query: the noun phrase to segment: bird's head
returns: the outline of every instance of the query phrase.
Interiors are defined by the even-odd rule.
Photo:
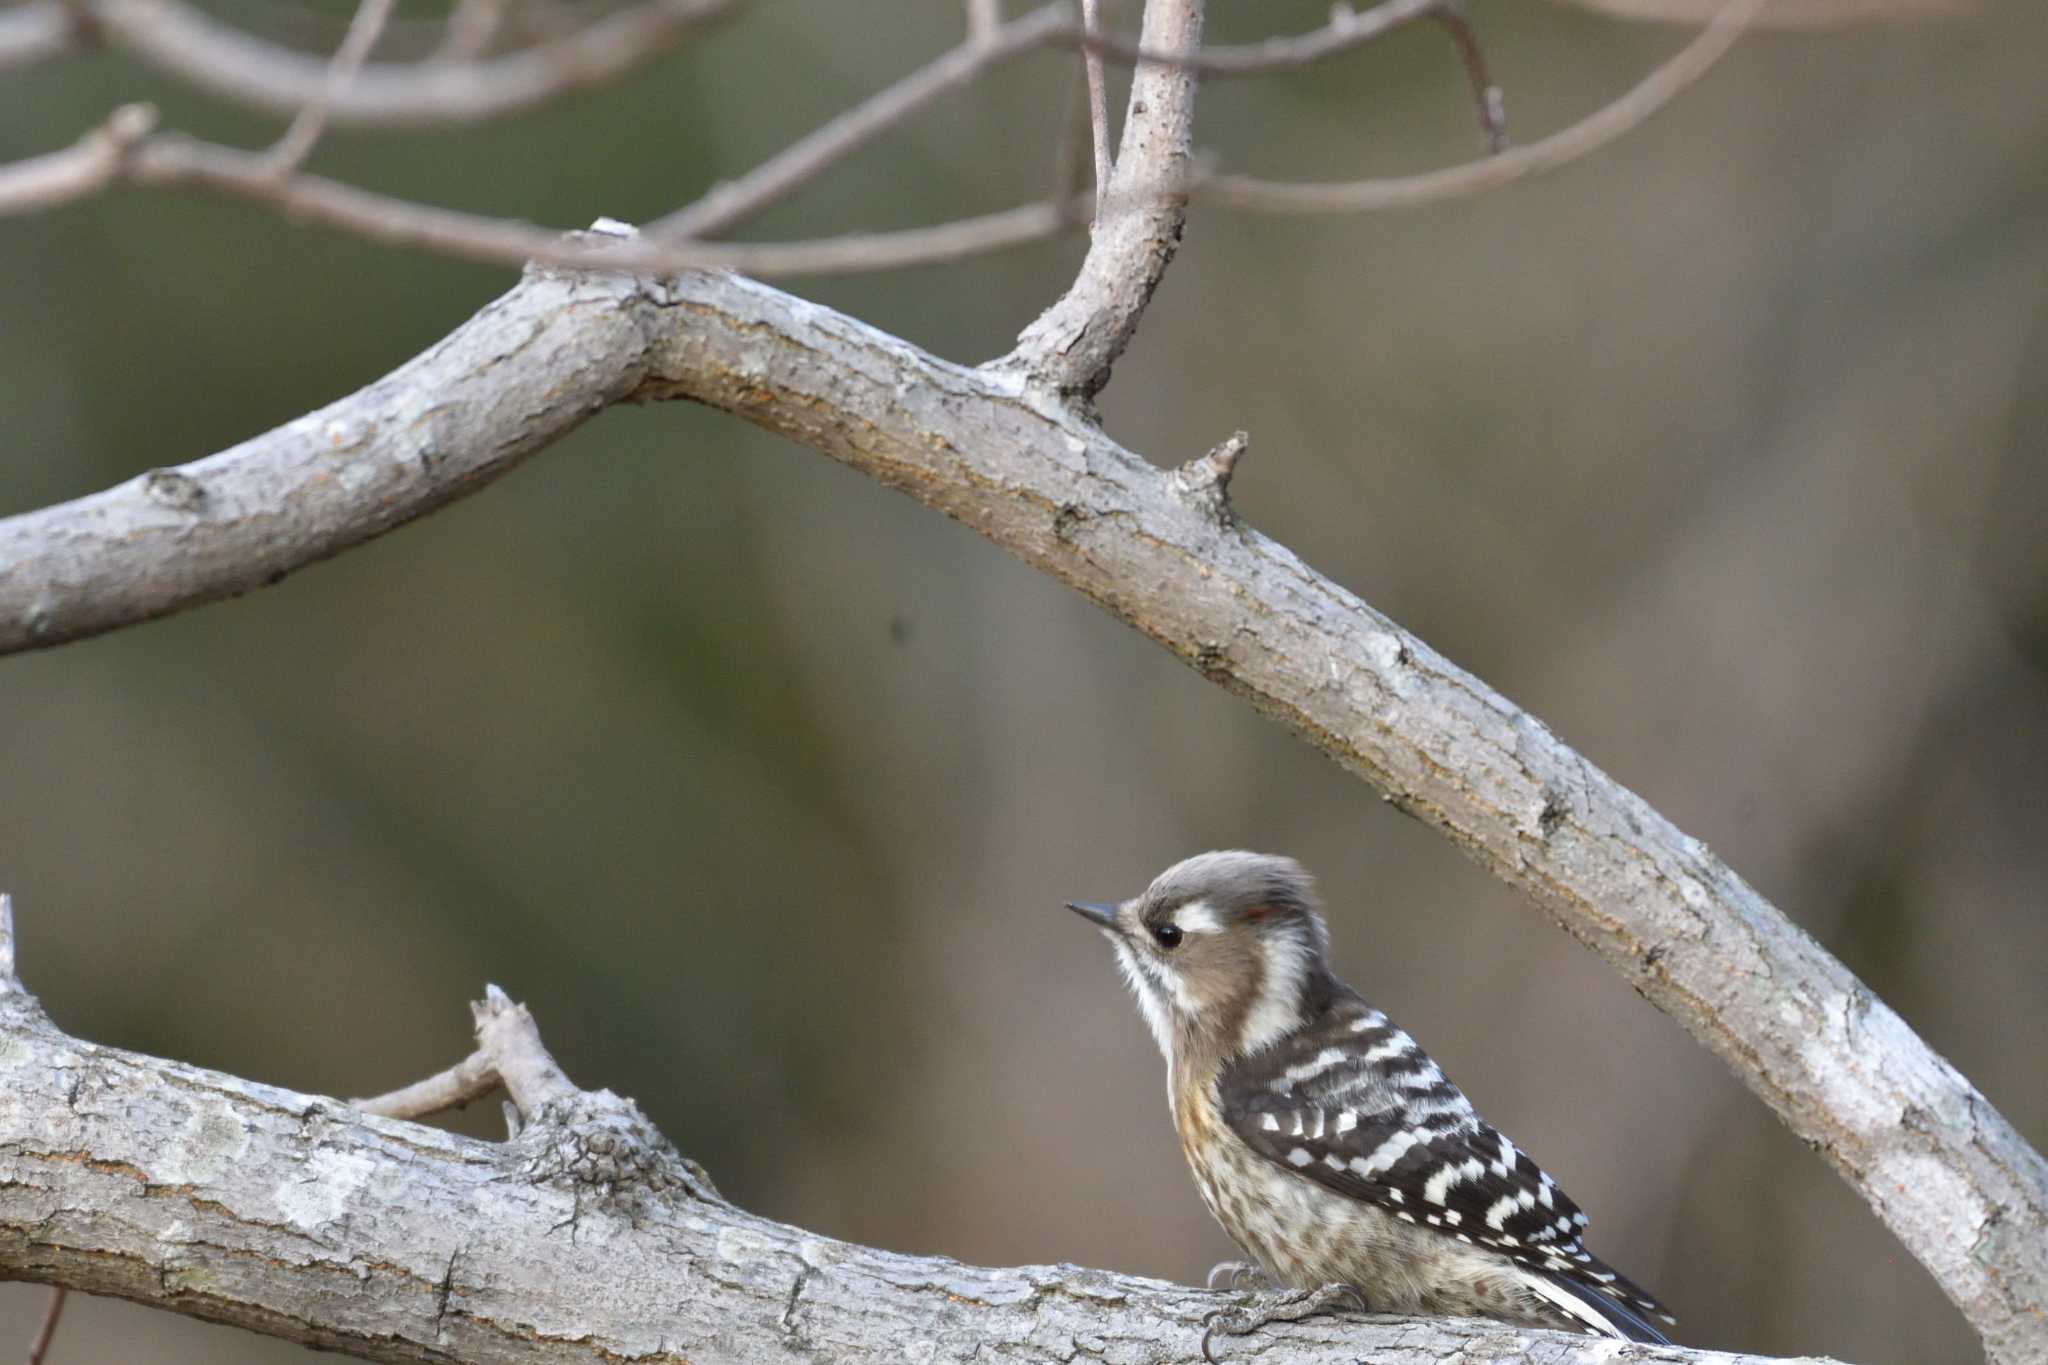
[[[1193,856],[1163,871],[1141,895],[1118,903],[1070,902],[1068,907],[1098,927],[1111,942],[1147,1023],[1169,1063],[1193,1050],[1227,1059],[1259,1050],[1298,1028],[1310,984],[1324,969],[1327,940],[1311,877],[1291,858],[1237,851],[1218,851]]]

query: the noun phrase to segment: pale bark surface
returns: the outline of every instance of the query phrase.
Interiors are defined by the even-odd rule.
[[[536,272],[429,353],[355,396],[219,456],[0,524],[0,649],[55,643],[241,591],[405,521],[494,477],[607,402],[689,397],[792,437],[958,518],[1023,560],[1063,580],[1296,731],[1530,896],[1717,1054],[1865,1197],[1976,1326],[1999,1362],[2048,1361],[2048,1168],[1986,1100],[1845,969],[1715,857],[1508,702],[1278,545],[1235,521],[1213,460],[1161,472],[1016,371],[955,366],[847,317],[736,276],[697,273],[659,281]],[[34,1108],[17,1100],[1,1141],[48,1143]]]
[[[360,1112],[345,1104],[64,1038],[22,994],[0,991],[0,1273],[117,1296],[380,1362],[842,1361],[1148,1362],[1197,1358],[1203,1315],[1227,1300],[1205,1291],[1066,1265],[989,1269],[850,1245],[751,1215],[722,1201],[627,1102],[600,1091],[553,1100],[510,1143],[494,1144]],[[1417,1365],[1454,1359],[1589,1365],[1616,1360],[1615,1344],[1476,1321],[1351,1317],[1280,1326],[1226,1343],[1229,1359]],[[1630,1361],[1755,1365],[1762,1357],[1636,1347]]]

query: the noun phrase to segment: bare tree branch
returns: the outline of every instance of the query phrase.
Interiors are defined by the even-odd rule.
[[[324,130],[332,105],[345,94],[381,35],[392,14],[396,0],[361,0],[318,95],[301,110],[267,156],[272,175],[287,176],[304,163]]]
[[[639,270],[730,267],[768,278],[887,269],[953,260],[1050,238],[1074,226],[1080,205],[1056,200],[923,228],[797,242],[717,246],[682,236],[722,232],[820,173],[859,146],[990,66],[1073,32],[1057,5],[1002,26],[993,36],[956,48],[729,185],[659,222],[649,239],[604,259],[527,224],[419,204],[290,170],[327,117],[359,87],[363,75],[325,90],[268,160],[235,149],[183,139],[90,135],[74,148],[0,168],[0,213],[37,211],[100,191],[124,179],[159,187],[199,188],[241,196],[291,215],[386,243],[504,264],[539,261],[565,266],[611,265]],[[1204,176],[1189,165],[1184,127],[1178,154],[1149,157],[1122,180],[1122,200],[1108,207],[1116,250],[1080,273],[1095,302],[1114,296],[1121,324],[1089,315],[1090,302],[1077,296],[1055,306],[1021,340],[1012,363],[1033,364],[1027,353],[1043,349],[1056,383],[1085,398],[1105,377],[1153,284],[1139,277],[1104,291],[1118,266],[1137,261],[1161,272],[1172,251],[1155,248],[1177,237],[1186,193],[1194,189],[1237,206],[1271,211],[1322,212],[1410,206],[1493,187],[1588,153],[1640,121],[1711,66],[1722,25],[1716,25],[1630,95],[1571,129],[1509,155],[1418,177],[1340,185],[1284,185],[1231,176]],[[1439,9],[1444,0],[1388,0],[1362,16],[1340,8],[1325,31],[1300,39],[1177,57],[1142,43],[1143,65],[1133,88],[1134,107],[1150,83],[1191,96],[1194,74],[1210,64],[1239,75],[1319,58]],[[1501,137],[1498,95],[1466,34],[1460,40],[1490,138]],[[1073,361],[1056,341],[1061,327],[1094,338]],[[123,111],[108,127],[129,128],[138,116]]]
[[[1508,142],[1503,92],[1493,79],[1475,30],[1469,20],[1463,0],[1442,0],[1432,14],[1451,36],[1460,56],[1477,109],[1486,151],[1496,154],[1506,149]]]
[[[22,994],[16,966],[16,941],[11,894],[0,891],[0,998]]]
[[[328,112],[345,93],[383,34],[397,0],[358,0],[355,13],[328,69],[328,79],[279,138],[266,159],[272,176],[287,176],[305,164],[321,134],[328,129]]]
[[[36,64],[63,55],[76,44],[77,18],[58,0],[36,0],[28,5],[0,10],[0,72]]]
[[[703,239],[722,234],[813,178],[877,136],[923,110],[945,93],[962,87],[995,66],[1041,46],[1071,23],[1061,6],[1054,3],[1015,19],[986,35],[970,35],[967,41],[825,124],[736,180],[718,185],[700,199],[645,226],[646,235],[655,240]]]
[[[380,242],[504,265],[533,261],[565,267],[625,268],[652,271],[692,268],[725,268],[771,277],[890,269],[973,256],[1056,235],[1070,227],[1075,214],[1065,206],[1041,203],[929,227],[781,243],[637,242],[625,247],[579,245],[546,228],[401,200],[305,173],[280,180],[270,175],[262,156],[212,144],[161,138],[134,147],[126,159],[126,173],[138,183],[163,188],[202,188],[250,199],[302,221],[315,222]]]
[[[906,1359],[976,1359],[1032,1365],[1087,1356],[1121,1363],[1186,1358],[1222,1294],[1069,1266],[990,1269],[854,1246],[751,1215],[726,1203],[626,1099],[576,1090],[561,1074],[518,1098],[525,1121],[515,1139],[498,1145],[361,1113],[336,1102],[72,1040],[51,1027],[23,996],[0,994],[0,1276],[76,1286],[374,1361],[513,1365],[802,1357],[896,1365]],[[1613,1353],[1582,1337],[1480,1321],[1344,1316],[1279,1327],[1233,1343],[1233,1359],[1426,1365],[1457,1358],[1543,1365],[1595,1365]],[[506,1038],[546,1054],[526,1012],[495,991],[477,1010],[479,1047],[508,1072]],[[1759,1357],[1648,1347],[1629,1356],[1645,1365],[1766,1365]]]
[[[1079,0],[1082,16],[1082,30],[1085,41],[1082,56],[1084,77],[1087,95],[1093,171],[1093,186],[1098,217],[1111,179],[1113,166],[1103,56],[1094,41],[1101,32],[1099,0]]]
[[[1858,980],[1715,857],[1517,708],[1278,545],[1216,510],[1211,489],[1154,468],[1010,368],[954,366],[846,317],[731,274],[688,274],[662,281],[538,270],[441,344],[369,389],[232,451],[0,524],[0,650],[75,637],[255,587],[480,487],[608,402],[687,397],[814,447],[959,519],[1027,563],[1064,581],[1300,734],[1527,895],[1717,1054],[1860,1193],[1966,1314],[2000,1365],[2040,1362],[2048,1291],[2048,1168],[1994,1108]]]
[[[0,215],[39,212],[100,193],[122,177],[130,150],[155,127],[156,113],[149,105],[124,106],[69,148],[0,166]]]
[[[456,0],[445,25],[443,41],[434,55],[434,60],[455,62],[474,61],[487,52],[503,26],[509,0]]]
[[[1087,401],[1107,383],[1111,367],[1133,335],[1147,303],[1178,248],[1186,207],[1179,187],[1188,177],[1197,75],[1183,63],[1143,63],[1135,70],[1112,179],[1099,195],[1091,247],[1070,290],[1025,330],[1003,364],[1060,394]],[[1177,56],[1199,51],[1202,27],[1201,0],[1148,0],[1139,39],[1144,49]]]
[[[561,35],[547,44],[473,62],[367,63],[326,112],[332,123],[359,127],[406,128],[487,120],[540,106],[564,93],[611,81],[670,49],[688,34],[732,12],[736,0],[650,0]],[[0,69],[7,64],[10,30],[17,32],[16,49],[42,59],[94,38],[121,48],[149,65],[221,97],[272,113],[294,117],[326,89],[328,61],[248,35],[178,0],[33,0],[0,27]],[[67,2],[79,5],[78,19],[66,13]]]
[[[31,1342],[27,1357],[27,1365],[42,1365],[59,1324],[69,1291],[63,1284],[53,1286],[46,1309],[35,1336]]]
[[[1710,25],[1630,91],[1583,120],[1545,138],[1475,162],[1407,177],[1328,183],[1277,182],[1229,174],[1208,175],[1199,186],[1203,197],[1241,210],[1287,214],[1344,213],[1413,207],[1485,191],[1577,161],[1641,125],[1707,74],[1736,43],[1765,0],[1724,0]]]
[[[1054,41],[1099,52],[1105,57],[1127,63],[1185,67],[1201,75],[1224,77],[1254,77],[1296,70],[1362,46],[1435,11],[1443,0],[1383,0],[1362,12],[1352,10],[1348,4],[1332,5],[1329,19],[1322,27],[1299,35],[1278,36],[1246,44],[1210,47],[1187,54],[1156,48],[1143,41],[1129,42],[1107,32],[1090,38],[1073,27],[1064,28]]]
[[[1000,0],[966,0],[967,31],[970,40],[985,40],[992,37],[1002,22]]]
[[[467,1105],[490,1094],[501,1087],[502,1080],[489,1054],[479,1050],[453,1066],[413,1084],[370,1098],[349,1100],[350,1105],[366,1114],[401,1119],[418,1119]]]
[[[1934,18],[1953,18],[1982,12],[1983,0],[1769,0],[1750,23],[1755,28],[1790,31],[1835,29],[1863,24]],[[1721,7],[1721,0],[1563,0],[1567,3],[1623,19],[1691,25],[1709,22]]]

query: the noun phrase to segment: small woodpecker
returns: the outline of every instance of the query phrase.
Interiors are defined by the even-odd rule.
[[[1239,1333],[1329,1306],[1341,1295],[1386,1313],[1467,1315],[1656,1344],[1668,1340],[1649,1320],[1674,1321],[1653,1296],[1594,1257],[1580,1240],[1589,1220],[1534,1161],[1486,1122],[1413,1039],[1330,971],[1327,934],[1310,877],[1293,859],[1234,851],[1202,853],[1165,870],[1142,895],[1120,903],[1068,903],[1107,936],[1168,1067],[1170,1104],[1182,1149],[1210,1213],[1280,1295],[1270,1311],[1230,1310],[1212,1316],[1211,1332]]]

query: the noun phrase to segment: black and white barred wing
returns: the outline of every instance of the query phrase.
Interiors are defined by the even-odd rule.
[[[1588,1218],[1534,1161],[1484,1121],[1429,1057],[1384,1015],[1361,1002],[1334,1010],[1325,1025],[1295,1035],[1226,1071],[1218,1093],[1224,1120],[1256,1152],[1340,1193],[1373,1203],[1407,1222],[1499,1253],[1529,1269],[1595,1289],[1636,1311],[1672,1320],[1655,1298],[1590,1255],[1580,1240]]]

